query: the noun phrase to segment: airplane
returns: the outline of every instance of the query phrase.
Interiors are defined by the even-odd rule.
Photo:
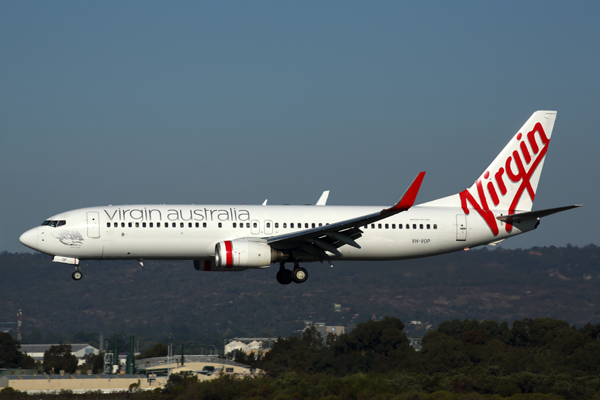
[[[149,204],[93,207],[68,211],[51,217],[38,226],[23,233],[19,239],[25,246],[53,257],[52,261],[76,266],[71,278],[77,281],[82,278],[80,260],[138,260],[142,266],[144,260],[191,260],[197,271],[238,271],[267,268],[276,263],[280,263],[276,278],[279,284],[304,283],[309,274],[299,263],[326,262],[332,266],[334,262],[345,260],[398,260],[437,255],[485,245],[496,245],[508,238],[536,229],[542,217],[581,206],[573,205],[536,211],[531,211],[556,117],[557,111],[536,111],[478,178],[471,187],[453,195],[414,206],[425,172],[420,172],[397,203],[389,207],[361,206],[327,206],[328,190],[314,206],[268,205],[266,200],[262,205],[153,205]]]

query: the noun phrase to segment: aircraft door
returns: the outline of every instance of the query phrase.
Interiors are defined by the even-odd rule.
[[[467,237],[467,222],[466,215],[462,214],[458,214],[457,216],[456,214],[456,240],[459,241],[466,241]]]
[[[257,220],[252,220],[251,223],[251,233],[255,235],[258,235],[260,232],[260,222]]]
[[[88,238],[99,238],[100,236],[99,213],[95,211],[91,212],[87,212],[87,234]]]

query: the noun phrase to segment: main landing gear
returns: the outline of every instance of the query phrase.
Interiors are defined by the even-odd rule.
[[[279,283],[285,285],[289,284],[292,282],[298,283],[302,283],[306,281],[308,277],[308,273],[307,270],[299,266],[300,265],[296,262],[294,266],[293,270],[286,269],[284,263],[280,263],[280,268],[276,275],[276,278]]]
[[[75,270],[72,274],[72,279],[76,281],[78,281],[82,278],[82,274],[81,270],[79,266],[77,266],[76,265]]]

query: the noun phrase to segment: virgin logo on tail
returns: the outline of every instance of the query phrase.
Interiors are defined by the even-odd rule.
[[[465,214],[471,214],[467,202],[476,210],[485,221],[495,236],[499,233],[498,223],[488,204],[488,198],[495,207],[501,203],[508,204],[508,213],[513,214],[521,198],[522,194],[526,190],[533,203],[535,196],[535,190],[531,183],[531,179],[537,168],[544,159],[549,144],[549,140],[541,124],[537,122],[531,131],[525,135],[518,133],[515,140],[511,141],[510,147],[515,148],[503,163],[493,163],[491,168],[498,167],[496,171],[487,170],[482,177],[487,183],[480,178],[476,182],[474,186],[459,193],[462,208]],[[507,223],[506,228],[507,233],[512,230],[512,225]],[[477,200],[471,191],[476,187]]]

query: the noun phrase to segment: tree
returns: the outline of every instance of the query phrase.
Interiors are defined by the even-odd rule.
[[[29,369],[34,368],[35,362],[31,357],[20,352],[20,343],[12,338],[10,334],[4,332],[0,332],[0,368],[27,368]]]
[[[91,369],[95,373],[103,373],[104,369],[104,361],[105,353],[101,351],[98,355],[91,353],[84,356],[84,361],[85,359],[87,369]]]
[[[137,355],[137,359],[141,359],[159,357],[164,357],[168,355],[168,346],[162,343],[157,343],[154,347],[148,350],[147,350],[142,354],[138,356]]]
[[[44,353],[43,364],[43,368],[46,373],[50,373],[52,372],[57,373],[63,370],[67,373],[74,373],[78,365],[78,361],[75,355],[71,354],[71,345],[53,345]]]
[[[385,316],[383,320],[376,322],[372,320],[359,324],[347,337],[345,345],[350,349],[361,352],[363,355],[367,353],[376,353],[387,357],[399,351],[404,352],[409,351],[409,343],[407,338],[403,331],[404,325],[399,319]]]

